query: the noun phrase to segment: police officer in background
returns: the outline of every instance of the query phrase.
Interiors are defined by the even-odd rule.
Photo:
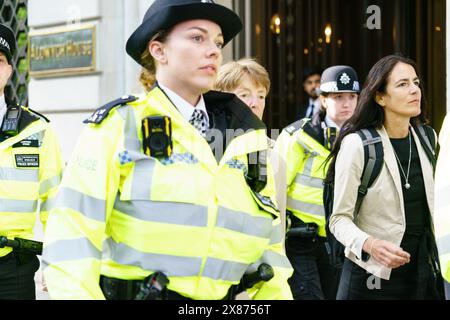
[[[10,28],[0,24],[0,117],[1,121],[0,134],[0,299],[35,299],[35,289],[34,276],[39,267],[39,259],[31,252],[15,250],[5,244],[16,238],[25,239],[32,239],[38,203],[40,199],[40,219],[45,226],[48,213],[49,202],[55,194],[60,180],[63,163],[58,143],[55,134],[46,118],[30,109],[16,104],[5,95],[5,87],[13,72],[13,56],[16,45],[15,36]]]
[[[144,68],[141,79],[148,93],[139,97],[127,96],[112,102],[100,109],[89,119],[65,172],[57,198],[57,205],[50,214],[44,244],[45,276],[50,296],[54,299],[132,299],[144,300],[165,299],[232,299],[237,292],[231,287],[238,284],[245,274],[253,274],[265,263],[273,269],[275,275],[268,281],[259,281],[249,292],[252,299],[292,299],[287,280],[292,275],[292,268],[283,250],[283,237],[278,210],[274,204],[274,185],[270,165],[265,158],[268,148],[264,125],[236,95],[210,91],[214,84],[222,59],[222,48],[242,29],[242,23],[234,12],[209,0],[155,0],[146,13],[142,23],[128,40],[126,48],[128,54]],[[225,140],[228,131],[240,133]],[[211,146],[224,145],[223,152]]]
[[[305,118],[294,123],[283,130],[276,142],[275,150],[285,157],[287,168],[287,215],[289,223],[286,242],[286,253],[294,268],[294,276],[288,279],[295,299],[300,300],[335,299],[337,287],[337,280],[329,259],[326,243],[325,218],[323,204],[323,183],[327,170],[326,160],[332,147],[339,129],[347,119],[351,117],[356,107],[358,93],[360,89],[357,75],[354,69],[348,66],[333,66],[323,72],[320,83],[320,90],[321,110],[312,119]]]
[[[450,252],[449,248],[450,230],[450,221],[449,217],[450,203],[449,193],[450,187],[450,172],[449,168],[450,158],[450,116],[446,115],[439,137],[440,150],[437,162],[435,176],[434,213],[434,226],[437,248],[438,246],[441,269],[444,285],[446,300],[450,300]]]

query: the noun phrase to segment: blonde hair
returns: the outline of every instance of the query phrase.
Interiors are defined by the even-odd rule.
[[[169,33],[170,33],[171,29],[167,30],[159,31],[149,42],[145,50],[141,56],[140,62],[143,67],[140,74],[139,79],[140,82],[146,92],[149,92],[156,82],[156,64],[154,59],[149,51],[149,45],[152,41],[156,41],[165,42]]]
[[[223,65],[220,69],[214,86],[215,90],[220,91],[225,91],[227,92],[232,91],[237,88],[240,84],[243,76],[248,75],[252,81],[256,84],[260,84],[265,88],[268,94],[271,85],[269,75],[266,69],[255,60],[250,58],[246,58],[230,62]]]

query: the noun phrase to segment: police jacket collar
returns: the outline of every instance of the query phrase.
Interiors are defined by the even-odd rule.
[[[234,94],[215,91],[210,91],[204,95],[207,110],[214,113],[219,113],[224,111],[230,114],[231,117],[228,129],[241,129],[245,131],[252,129],[255,130],[266,129],[266,125],[252,112],[248,106],[244,103]]]

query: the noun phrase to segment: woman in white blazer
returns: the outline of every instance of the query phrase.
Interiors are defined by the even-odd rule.
[[[330,230],[345,247],[346,258],[343,266],[337,299],[432,299],[437,298],[434,282],[434,274],[430,258],[432,250],[435,246],[432,225],[433,203],[433,171],[432,166],[412,126],[425,123],[425,103],[422,86],[414,62],[401,56],[391,55],[381,59],[371,69],[361,94],[354,114],[344,125],[331,156],[332,160],[328,174],[329,178],[334,176],[335,191],[334,196],[333,212],[330,218]],[[364,128],[375,128],[381,137],[384,153],[384,161],[380,174],[369,189],[363,200],[359,213],[354,218],[354,210],[364,164],[364,151],[361,138],[354,132]],[[430,128],[431,135],[435,135],[435,131]]]

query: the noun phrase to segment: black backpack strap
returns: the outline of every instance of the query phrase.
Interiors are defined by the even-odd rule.
[[[424,124],[420,124],[416,126],[412,126],[418,136],[424,150],[433,168],[433,172],[435,171],[436,165],[436,138],[434,132],[434,131],[430,126],[422,125]]]
[[[362,140],[364,149],[364,164],[363,171],[361,179],[361,184],[358,189],[358,193],[357,200],[355,206],[354,216],[356,217],[360,209],[363,199],[367,193],[368,188],[370,187],[378,176],[382,169],[384,153],[383,149],[382,140],[380,136],[376,130],[371,128],[372,129],[363,129],[356,131]]]

